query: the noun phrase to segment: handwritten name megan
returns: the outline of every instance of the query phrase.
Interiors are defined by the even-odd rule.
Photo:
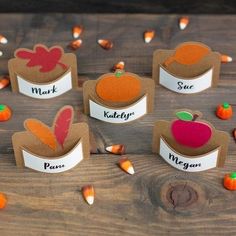
[[[58,92],[57,88],[54,84],[53,87],[51,89],[43,90],[41,88],[33,87],[31,89],[32,94],[43,95],[53,94]]]
[[[179,160],[179,158],[173,154],[169,153],[169,160],[170,160],[176,165],[182,166],[183,169],[186,170],[190,168],[192,168],[201,167],[201,163],[191,164],[187,162],[182,162],[184,161]]]
[[[115,111],[115,112],[104,111],[104,118],[123,119],[125,121],[129,120],[129,118],[135,114],[134,112],[126,113],[127,112],[122,112],[120,113]]]

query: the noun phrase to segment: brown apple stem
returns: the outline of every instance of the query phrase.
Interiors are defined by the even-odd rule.
[[[195,121],[199,116],[200,115],[194,114],[193,117],[192,121]]]
[[[65,70],[68,68],[66,65],[60,62],[56,63],[59,65]]]

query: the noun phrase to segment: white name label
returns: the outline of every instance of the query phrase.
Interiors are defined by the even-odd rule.
[[[160,67],[159,75],[160,81],[159,83],[163,86],[173,91],[178,93],[189,94],[200,92],[212,86],[212,82],[213,68],[212,68],[203,74],[199,76],[192,79],[181,79],[169,73],[164,68]]]
[[[147,112],[147,95],[145,95],[137,102],[135,104],[125,108],[117,109],[111,109],[98,104],[91,100],[89,100],[90,114],[90,116],[100,120],[112,123],[124,123],[132,121],[146,114]]]
[[[46,99],[55,97],[60,95],[72,89],[72,84],[71,71],[68,71],[67,73],[62,76],[62,77],[51,83],[43,84],[37,84],[29,82],[23,78],[21,76],[17,75],[18,86],[19,88],[19,92],[27,96],[40,99]]]
[[[47,157],[40,157],[28,152],[29,151],[23,150],[22,151],[24,162],[26,167],[33,169],[37,171],[48,173],[58,173],[66,171],[74,167],[80,162],[83,160],[82,142],[80,141],[70,152],[56,159],[47,159]]]
[[[176,152],[161,138],[160,139],[160,154],[164,160],[172,166],[180,170],[188,172],[195,172],[207,170],[216,167],[217,163],[217,159],[219,151],[219,148],[216,149],[204,155],[191,157],[192,156],[184,156]]]

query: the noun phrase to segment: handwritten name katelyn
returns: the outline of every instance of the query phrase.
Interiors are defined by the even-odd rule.
[[[178,82],[177,83],[178,87],[176,88],[179,90],[190,90],[194,88],[194,85],[184,85],[184,83],[180,81]]]
[[[169,154],[169,159],[174,162],[174,164],[182,166],[183,169],[186,170],[189,168],[192,168],[201,167],[201,163],[194,164],[190,164],[186,162],[184,162],[180,160],[179,159],[178,157],[170,153]]]
[[[57,88],[54,84],[53,87],[50,89],[46,90],[42,90],[41,88],[34,87],[33,86],[31,90],[33,94],[42,95],[54,94],[54,93],[58,92]]]
[[[132,116],[136,113],[133,112],[129,113],[122,112],[122,113],[115,112],[117,111],[111,113],[108,111],[104,111],[104,118],[108,118],[123,119],[125,121],[126,121]]]

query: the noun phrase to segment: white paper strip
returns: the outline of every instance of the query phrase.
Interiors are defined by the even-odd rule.
[[[180,154],[176,152],[161,138],[160,139],[160,156],[168,163],[172,166],[180,170],[188,172],[195,172],[207,170],[216,167],[217,163],[217,159],[219,151],[219,148],[216,149],[204,155],[196,156],[194,156],[194,158],[190,156],[185,156]]]
[[[37,84],[26,81],[25,79],[18,75],[17,76],[18,85],[19,89],[19,92],[27,96],[40,99],[46,99],[55,97],[60,95],[72,89],[72,84],[71,71],[69,71],[60,78],[51,83],[43,84]]]
[[[132,121],[142,116],[147,113],[147,95],[145,95],[137,102],[133,105],[130,105],[129,107],[118,109],[112,109],[98,104],[91,100],[89,100],[90,114],[90,116],[100,120],[112,123],[124,123]]]
[[[64,155],[55,159],[47,159],[47,157],[40,157],[33,154],[25,150],[22,150],[22,153],[24,161],[26,167],[42,172],[49,173],[58,173],[66,171],[74,167],[80,162],[83,160],[82,142],[79,142],[71,151]]]
[[[159,83],[165,87],[173,91],[178,93],[189,94],[200,92],[212,86],[212,82],[213,68],[212,68],[206,72],[199,76],[195,77],[192,79],[181,79],[171,74],[163,68],[159,67],[160,68],[159,75],[160,81]]]

